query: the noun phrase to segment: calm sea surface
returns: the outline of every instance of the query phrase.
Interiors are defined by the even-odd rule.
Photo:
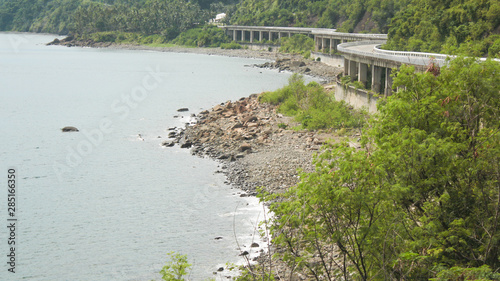
[[[257,60],[202,55],[102,49],[72,48],[43,45],[53,39],[54,35],[10,34],[0,34],[0,224],[0,280],[161,280],[158,272],[166,261],[166,252],[175,251],[187,255],[194,268],[190,280],[200,280],[212,277],[212,272],[227,262],[241,262],[237,244],[250,246],[256,221],[263,218],[262,208],[255,199],[238,197],[238,190],[224,184],[224,176],[217,172],[219,164],[211,160],[190,156],[189,151],[176,148],[163,148],[159,145],[167,136],[169,127],[183,126],[190,115],[221,102],[280,87],[286,84],[289,74],[244,66],[261,62]],[[7,176],[9,168],[15,168],[17,175],[15,222],[15,274],[8,272],[9,237]],[[65,126],[76,126],[81,132],[63,134],[60,129]],[[189,108],[184,117],[174,118],[181,106]]]

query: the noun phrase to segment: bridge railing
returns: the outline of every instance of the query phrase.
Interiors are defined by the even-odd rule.
[[[394,56],[416,57],[432,58],[440,60],[446,60],[447,57],[450,57],[450,55],[434,53],[418,52],[405,51],[401,51],[385,50],[380,48],[381,45],[377,45],[374,49],[374,53],[389,55]]]
[[[421,66],[425,66],[429,64],[431,58],[434,58],[436,62],[440,65],[444,65],[445,61],[446,55],[436,54],[439,55],[437,58],[433,56],[419,56],[417,52],[398,52],[397,55],[392,51],[380,50],[383,52],[379,52],[375,49],[386,42],[385,40],[371,40],[369,41],[363,41],[346,43],[340,44],[337,48],[339,52],[349,54],[368,57],[369,58],[379,60],[385,60],[389,62],[394,62],[400,64],[408,64]],[[351,47],[359,46],[363,45],[372,45],[375,47],[369,52],[354,49]],[[412,53],[412,55],[406,55]]]
[[[346,38],[350,37],[355,38],[365,38],[368,40],[384,40],[388,39],[387,34],[379,34],[357,33],[348,33],[338,32],[334,29],[324,29],[316,28],[311,31],[312,35],[327,36],[332,35],[342,37],[346,37]]]

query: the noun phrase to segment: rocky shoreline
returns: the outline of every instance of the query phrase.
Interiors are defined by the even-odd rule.
[[[164,141],[163,145],[167,147],[178,145],[182,148],[189,148],[192,154],[204,157],[209,157],[221,162],[222,172],[227,176],[227,182],[245,191],[251,195],[256,195],[256,187],[262,187],[267,191],[273,193],[281,193],[299,181],[299,169],[308,172],[313,171],[312,156],[327,139],[335,138],[334,134],[309,131],[298,131],[287,129],[295,125],[292,119],[276,112],[276,107],[269,104],[261,104],[258,100],[258,95],[254,94],[236,101],[229,101],[197,114],[197,123],[182,130],[171,127],[170,140]]]

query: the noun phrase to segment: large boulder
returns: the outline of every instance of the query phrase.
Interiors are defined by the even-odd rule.
[[[67,126],[61,129],[63,133],[64,132],[76,132],[80,131],[75,127],[71,126]]]

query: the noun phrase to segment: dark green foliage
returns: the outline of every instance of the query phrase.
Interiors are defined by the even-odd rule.
[[[498,35],[500,26],[500,2],[496,0],[447,0],[443,1],[429,0],[414,0],[406,9],[401,11],[393,18],[389,32],[389,40],[386,48],[390,49],[415,51],[434,52],[452,54],[461,54],[475,56],[489,55],[493,57],[497,56],[498,43],[494,43],[498,40]]]
[[[241,45],[233,41],[229,43],[223,43],[220,45],[221,49],[241,49],[242,47]]]
[[[307,129],[342,128],[358,128],[363,125],[365,116],[362,112],[352,110],[342,101],[338,102],[326,93],[322,86],[315,82],[305,85],[303,79],[300,75],[294,74],[290,79],[288,85],[273,92],[267,92],[260,96],[259,100],[264,103],[279,104],[278,111],[284,114],[295,117],[296,121],[300,122],[302,127]]]
[[[6,1],[0,2],[0,30],[30,31],[31,32],[48,32],[65,34],[70,30],[73,12],[81,5],[82,0],[46,0],[48,1],[39,0],[35,1],[31,0],[17,0],[15,1]]]
[[[314,1],[298,0],[284,0],[280,1],[276,0],[245,0],[241,1],[231,19],[231,23],[246,25],[302,26],[310,26],[326,28],[336,28],[340,31],[349,32],[358,31],[379,32],[387,32],[387,26],[394,14],[405,7],[411,0],[356,0],[352,1],[344,0],[318,0]]]
[[[306,54],[306,53],[314,50],[314,40],[311,38],[305,35],[301,34],[297,34],[290,37],[285,37],[281,38],[281,43],[280,52],[299,54]]]
[[[225,34],[223,30],[217,27],[212,25],[208,25],[201,28],[197,28],[191,29],[180,34],[172,43],[180,45],[188,46],[203,47],[218,47],[222,44],[230,41],[229,37]]]
[[[183,0],[172,0],[168,1],[156,0],[151,0],[140,6],[134,6],[122,4],[109,5],[105,5],[93,2],[80,6],[76,11],[73,18],[74,24],[73,32],[79,34],[84,34],[107,31],[136,32],[147,35],[158,34],[165,36],[168,40],[173,39],[183,32],[193,27],[198,23],[202,23],[208,20],[209,15],[197,5]]]
[[[352,148],[346,143],[328,145],[316,159],[316,172],[302,175],[302,181],[270,207],[276,216],[272,230],[273,241],[285,250],[280,256],[293,267],[309,273],[312,278],[331,280],[426,280],[433,278],[437,280],[498,280],[500,267],[500,78],[500,65],[494,61],[478,62],[473,59],[457,58],[441,70],[441,74],[437,77],[429,73],[415,73],[413,67],[403,66],[394,79],[394,87],[401,89],[379,104],[379,115],[370,121],[361,141],[362,149]]]
[[[92,1],[76,0],[28,0],[0,2],[0,30],[67,33],[70,31],[77,34],[85,34],[99,32],[117,31],[122,32],[137,32],[147,35],[160,34],[172,40],[180,33],[200,23],[204,23],[218,11],[214,10],[203,10],[197,3],[183,0],[141,0],[137,1],[125,0]],[[211,4],[211,0],[203,2]]]

